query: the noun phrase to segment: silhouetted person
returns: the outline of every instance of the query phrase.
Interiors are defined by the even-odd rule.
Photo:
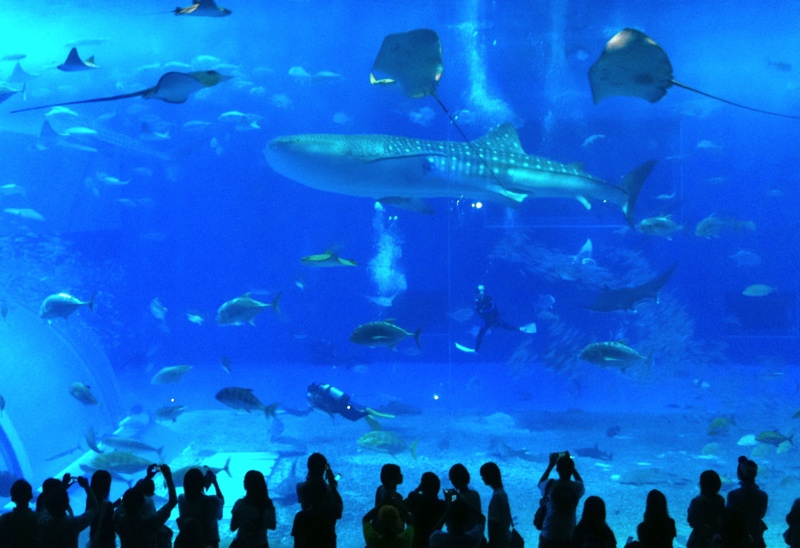
[[[329,487],[324,481],[310,479],[302,484],[303,509],[295,515],[291,533],[294,538],[294,548],[336,548],[337,540],[335,528],[336,522],[341,516],[342,508],[340,504],[337,508],[331,501]],[[298,484],[298,497],[301,491]]]
[[[367,512],[362,519],[362,529],[367,548],[410,548],[414,532],[413,519],[410,513],[395,501],[386,503]]]
[[[338,492],[338,483],[325,456],[320,453],[313,453],[308,457],[306,481],[298,483],[296,489],[298,500],[301,505],[302,511],[295,516],[292,533],[295,538],[295,548],[336,547],[336,521],[341,518],[343,509],[342,499]]]
[[[153,515],[156,511],[155,504],[153,498],[155,494],[155,483],[151,477],[147,476],[146,477],[138,481],[136,485],[142,492],[145,498],[145,515]]]
[[[445,491],[446,495],[446,501],[450,503],[453,498],[457,498],[465,502],[471,511],[466,524],[466,530],[472,530],[476,523],[481,523],[481,534],[482,538],[484,534],[483,527],[485,524],[485,517],[482,512],[481,501],[479,493],[468,486],[471,479],[469,472],[463,464],[457,463],[450,468],[449,473],[449,478],[451,483],[455,489],[455,494],[451,491]]]
[[[206,542],[202,523],[196,517],[185,517],[179,524],[179,532],[175,539],[174,548],[212,548],[212,546]]]
[[[722,484],[719,476],[714,470],[707,470],[701,473],[699,482],[700,494],[692,500],[688,509],[687,520],[692,529],[686,548],[711,548],[713,538],[719,531],[721,518],[725,508],[725,500],[719,493]]]
[[[29,507],[33,497],[31,485],[23,479],[18,479],[12,485],[10,491],[11,500],[16,504],[15,508],[0,517],[0,548],[30,548],[36,546],[37,536],[37,514]]]
[[[539,538],[539,548],[571,548],[573,531],[576,525],[576,518],[577,508],[580,498],[585,494],[585,488],[581,477],[576,468],[573,460],[567,452],[550,454],[548,466],[539,481],[538,487],[543,497],[547,494],[548,499],[544,522]],[[549,477],[554,467],[559,476],[557,480],[550,480]],[[548,491],[548,482],[552,483]]]
[[[746,518],[742,511],[726,507],[723,513],[720,528],[720,533],[714,537],[714,544],[715,548],[753,548],[753,538],[748,532]]]
[[[308,492],[311,487],[320,484],[324,487],[325,499],[326,504],[330,507],[337,520],[341,518],[343,507],[342,499],[338,492],[338,484],[325,456],[319,453],[314,453],[308,457],[307,466],[307,471],[306,481],[298,483],[296,487],[297,497],[302,509],[310,508],[310,501],[308,498]]]
[[[116,532],[119,537],[121,548],[159,547],[171,545],[171,529],[169,535],[165,535],[163,529],[178,501],[177,493],[170,468],[166,465],[157,466],[153,464],[148,467],[146,479],[138,483],[123,494],[122,501],[114,516],[114,523]],[[168,490],[168,500],[161,508],[153,513],[148,507],[146,498],[149,487],[148,479],[152,484],[152,479],[159,469],[162,473]]]
[[[498,328],[514,331],[520,331],[519,327],[511,325],[501,318],[500,314],[491,296],[486,293],[484,285],[478,285],[476,290],[475,303],[475,310],[477,314],[482,320],[482,324],[477,335],[474,349],[476,352],[479,350],[486,332],[491,329]]]
[[[642,548],[670,548],[677,534],[674,520],[669,516],[666,496],[661,491],[654,489],[647,494],[646,505],[643,521],[637,527],[637,535]]]
[[[86,491],[87,501],[87,510],[79,516],[72,516],[68,511],[70,507],[67,489],[64,485],[54,486],[48,493],[44,501],[45,512],[39,514],[38,521],[39,548],[78,548],[78,538],[81,532],[89,526],[94,516],[97,506],[97,501],[87,479],[83,477],[70,478],[70,485],[76,482]]]
[[[237,531],[236,540],[238,548],[268,548],[267,531],[276,529],[276,516],[275,507],[268,494],[267,484],[263,474],[256,470],[250,470],[245,474],[244,481],[245,496],[237,500],[231,512],[230,530]]]
[[[434,472],[424,472],[418,487],[408,495],[404,502],[405,507],[413,515],[414,529],[414,534],[411,546],[415,548],[429,548],[429,538],[442,518],[446,509],[446,502],[438,497],[440,486],[440,480]]]
[[[199,520],[203,533],[203,542],[207,545],[217,548],[220,542],[218,521],[222,518],[222,511],[224,503],[224,498],[219,487],[215,474],[207,466],[205,476],[200,469],[196,468],[189,469],[184,476],[184,493],[178,497],[179,521],[191,517]],[[204,488],[214,485],[215,495],[205,495]]]
[[[739,488],[730,491],[727,496],[727,507],[743,514],[747,531],[752,538],[754,548],[764,548],[763,532],[767,529],[763,519],[766,513],[768,505],[768,495],[756,485],[755,480],[757,475],[758,467],[756,463],[741,455],[738,460],[737,475],[741,485]]]
[[[480,546],[483,540],[483,532],[484,522],[480,520],[468,528],[469,523],[474,521],[474,509],[460,497],[451,497],[447,502],[447,508],[441,521],[446,525],[446,530],[437,530],[432,533],[429,539],[429,548],[476,548]]]
[[[102,470],[98,470],[93,473],[90,484],[92,490],[95,494],[98,506],[94,517],[90,527],[91,548],[116,548],[116,538],[113,521],[114,511],[114,504],[108,500],[112,479],[111,475],[108,471]],[[87,510],[89,502],[87,499]]]
[[[35,511],[38,513],[45,511],[45,501],[49,493],[53,491],[58,487],[68,487],[72,478],[68,474],[61,480],[54,478],[48,478],[44,480],[41,488],[41,492],[36,500]],[[72,514],[71,507],[68,511],[71,516]]]
[[[377,488],[375,498],[375,507],[378,508],[388,503],[393,503],[402,505],[403,500],[401,495],[397,493],[397,486],[403,483],[403,476],[400,467],[396,464],[388,463],[382,466],[380,475],[381,485]]]
[[[573,531],[573,548],[616,548],[617,542],[614,534],[606,522],[606,505],[602,498],[595,496],[588,496],[585,501],[582,515],[580,520]]]
[[[790,510],[785,519],[789,528],[784,532],[783,537],[787,545],[791,548],[800,548],[800,497],[794,501]]]
[[[148,475],[136,483],[136,487],[143,493],[145,500],[143,516],[148,517],[155,515],[157,511],[154,501],[155,491],[155,484],[152,478]],[[172,548],[172,538],[174,534],[173,530],[164,524],[159,527],[156,535],[157,539],[157,548]],[[176,504],[177,502],[177,494],[176,496]]]
[[[503,486],[501,472],[497,464],[493,462],[487,462],[480,467],[480,474],[482,479],[493,491],[488,507],[487,516],[487,535],[489,548],[506,548],[510,547],[511,534],[510,530],[512,519],[508,498]]]

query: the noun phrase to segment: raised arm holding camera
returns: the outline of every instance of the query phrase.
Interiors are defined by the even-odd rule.
[[[155,546],[158,539],[164,536],[164,527],[178,501],[175,486],[170,468],[166,465],[151,464],[148,468],[146,477],[124,493],[121,504],[114,516],[114,521],[116,532],[119,537],[121,548],[144,546]],[[168,491],[168,501],[154,513],[150,513],[147,509],[146,499],[149,486],[153,478],[159,471],[163,475]],[[165,540],[171,543],[171,530]]]
[[[576,524],[576,513],[579,500],[585,493],[583,482],[568,451],[550,454],[548,466],[539,481],[538,486],[543,498],[546,499],[546,512],[540,535],[539,548],[571,548],[572,542],[572,534]],[[559,479],[550,479],[550,474],[555,467]]]
[[[47,511],[39,516],[38,525],[40,545],[45,546],[54,546],[69,545],[73,543],[77,546],[79,533],[90,525],[97,507],[97,500],[87,479],[83,477],[72,477],[66,474],[60,485],[55,486],[45,495],[44,506]],[[67,488],[76,483],[85,490],[87,499],[87,510],[79,516],[74,516],[69,512],[70,506]]]

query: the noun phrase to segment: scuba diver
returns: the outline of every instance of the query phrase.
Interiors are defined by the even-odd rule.
[[[497,328],[501,328],[512,331],[518,331],[528,333],[536,333],[536,323],[531,323],[518,327],[510,324],[501,317],[492,297],[486,293],[484,285],[478,285],[476,289],[475,301],[475,311],[483,322],[477,334],[476,338],[475,347],[472,349],[456,343],[456,347],[461,351],[473,353],[479,350],[486,332],[491,329]]]
[[[340,415],[349,420],[356,421],[362,418],[372,419],[379,418],[394,418],[394,415],[380,413],[374,410],[351,401],[350,395],[347,394],[329,384],[316,384],[312,383],[308,388],[306,398],[311,408],[324,412],[331,416]]]
[[[484,285],[478,285],[476,290],[475,303],[475,310],[483,322],[476,337],[476,341],[474,350],[477,352],[487,331],[499,327],[507,330],[516,331],[520,331],[519,327],[511,325],[501,318],[500,314],[491,296],[486,293]]]

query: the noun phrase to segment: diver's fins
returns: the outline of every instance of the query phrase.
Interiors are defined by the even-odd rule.
[[[458,343],[455,343],[455,347],[459,350],[466,353],[475,353],[477,349],[470,348],[462,345]]]
[[[395,415],[384,413],[378,412],[368,407],[367,406],[366,411],[368,413],[368,417],[377,418],[395,418]]]

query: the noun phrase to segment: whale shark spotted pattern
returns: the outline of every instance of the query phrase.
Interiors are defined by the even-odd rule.
[[[578,165],[564,164],[525,153],[512,124],[503,124],[485,136],[470,142],[436,141],[385,135],[357,135],[313,134],[279,137],[268,143],[265,153],[269,164],[278,173],[312,188],[379,200],[389,198],[409,199],[442,197],[492,200],[511,205],[529,198],[575,198],[588,209],[593,201],[607,201],[620,205],[630,226],[633,222],[633,211],[639,192],[655,161],[646,162],[626,175],[621,186],[613,185],[587,173]]]

